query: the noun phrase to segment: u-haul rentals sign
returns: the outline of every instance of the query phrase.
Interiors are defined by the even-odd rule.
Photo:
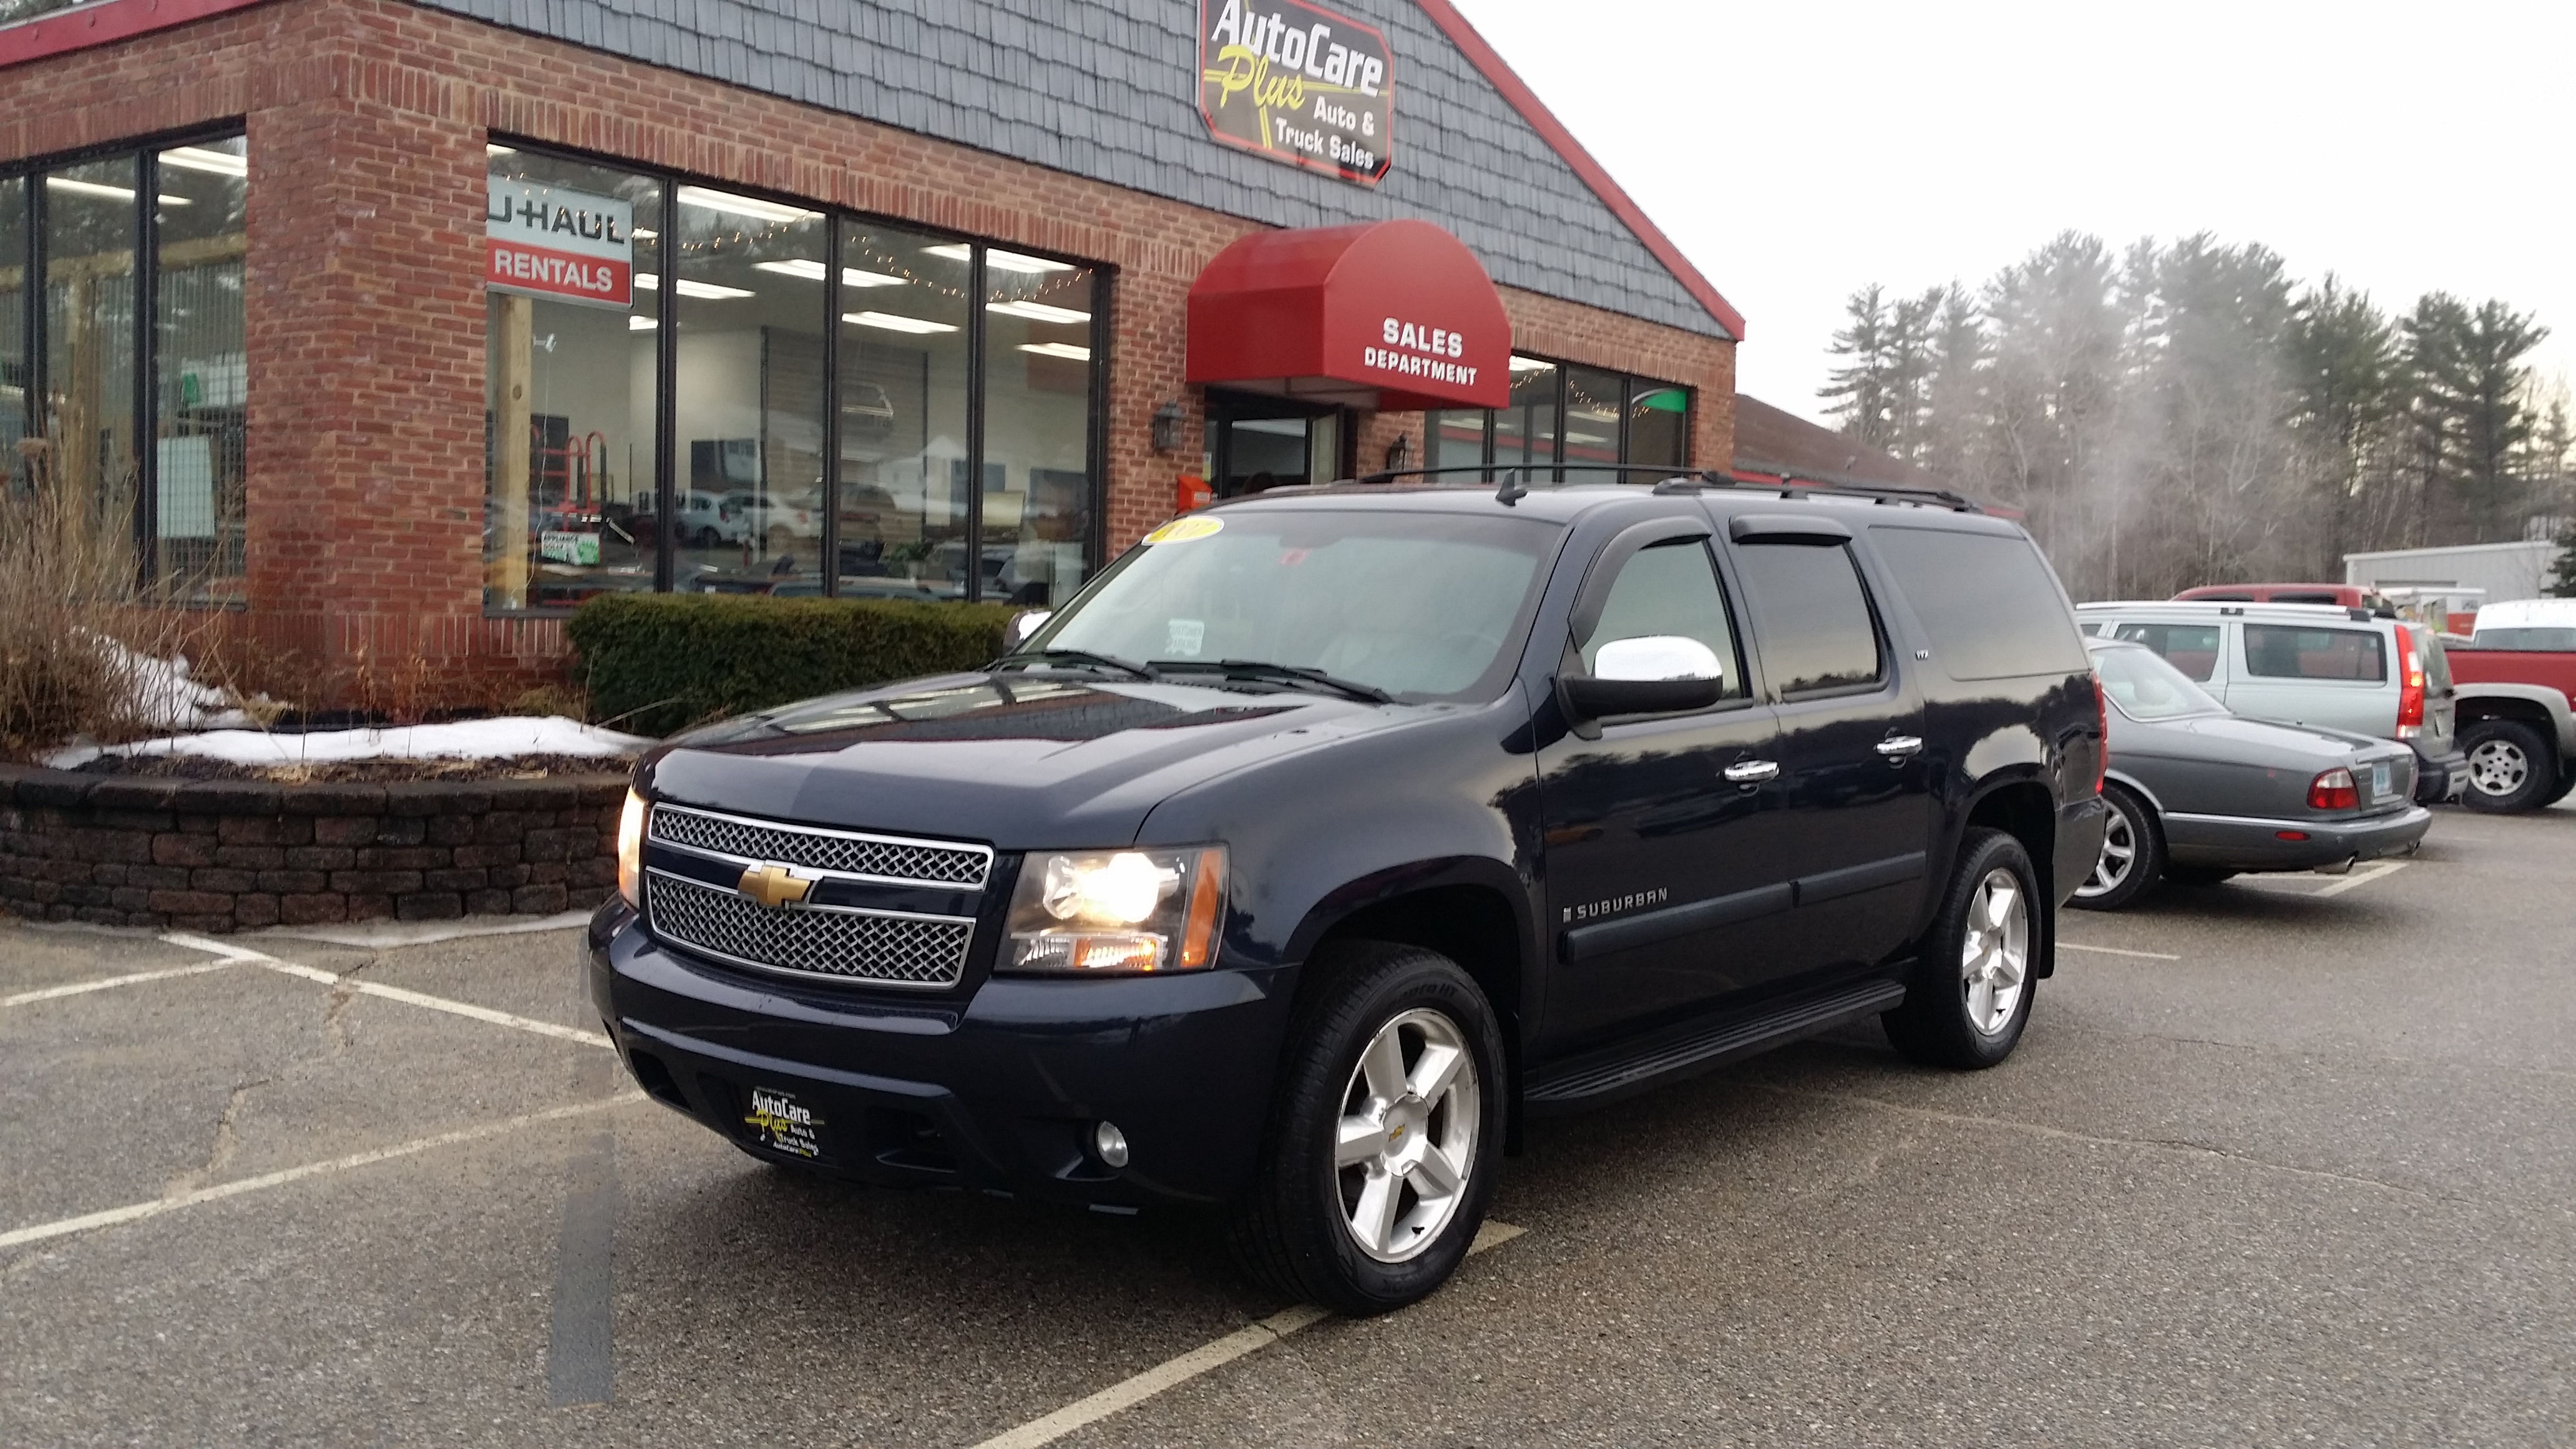
[[[548,298],[623,309],[632,306],[631,204],[623,200],[497,177],[490,180],[487,213],[488,262],[487,283],[494,288]]]

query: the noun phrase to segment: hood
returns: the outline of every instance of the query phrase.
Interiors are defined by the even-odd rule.
[[[978,673],[941,677],[813,700],[714,725],[676,738],[646,762],[642,778],[655,797],[742,814],[848,828],[989,842],[1004,849],[1106,847],[1132,842],[1147,812],[1174,792],[1223,774],[1351,735],[1395,728],[1440,706],[1377,705],[1307,692]]]

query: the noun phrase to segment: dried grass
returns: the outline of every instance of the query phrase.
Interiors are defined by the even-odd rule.
[[[42,441],[21,442],[24,477],[0,483],[0,757],[27,759],[73,739],[113,742],[152,732],[156,710],[168,707],[137,690],[120,663],[119,648],[150,659],[181,658],[205,632],[204,621],[188,610],[160,606],[163,599],[142,586],[131,532],[132,492],[113,488],[95,494],[54,486]]]

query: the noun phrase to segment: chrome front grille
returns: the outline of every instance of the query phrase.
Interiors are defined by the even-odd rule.
[[[974,930],[973,921],[831,907],[767,908],[735,892],[654,870],[646,886],[646,910],[651,929],[679,945],[739,964],[824,977],[906,987],[939,988],[955,985],[962,977]]]
[[[664,804],[652,808],[649,835],[653,841],[753,862],[775,862],[876,880],[981,889],[989,873],[993,857],[988,848],[768,823]]]

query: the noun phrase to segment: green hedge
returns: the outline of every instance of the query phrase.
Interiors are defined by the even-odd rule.
[[[664,735],[712,719],[838,691],[922,675],[976,668],[999,656],[1011,606],[715,595],[603,594],[584,602],[567,625],[595,718],[637,733]]]

